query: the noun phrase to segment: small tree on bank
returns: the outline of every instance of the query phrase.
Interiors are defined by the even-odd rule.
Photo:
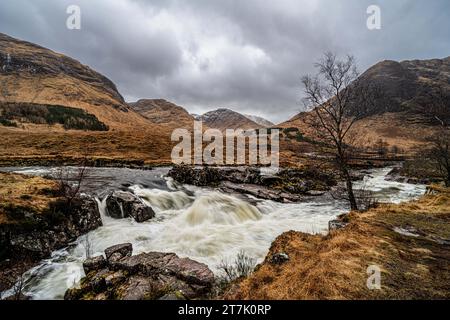
[[[450,187],[450,128],[446,127],[441,127],[438,132],[431,136],[428,140],[429,143],[431,143],[431,148],[429,157],[437,168],[438,173],[444,182],[446,187]]]
[[[437,172],[439,176],[444,182],[447,187],[450,187],[450,100],[449,89],[441,85],[431,86],[423,88],[417,106],[417,113],[421,115],[428,125],[432,125],[434,129],[434,133],[427,137],[428,147],[429,150],[423,154]]]
[[[347,197],[352,210],[358,210],[357,200],[354,193],[352,179],[350,172],[349,163],[350,154],[353,149],[352,144],[354,136],[351,131],[356,121],[369,113],[369,109],[374,107],[378,92],[372,84],[360,80],[356,67],[355,60],[351,55],[342,60],[337,59],[336,55],[332,53],[326,53],[322,59],[315,65],[318,70],[317,75],[313,76],[308,75],[303,77],[302,81],[305,89],[305,102],[312,111],[305,121],[313,130],[318,139],[326,145],[327,152],[331,154],[333,160],[345,181]]]

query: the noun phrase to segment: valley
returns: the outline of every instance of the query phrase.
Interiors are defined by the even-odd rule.
[[[0,33],[0,299],[67,300],[304,299],[449,299],[450,279],[448,248],[450,238],[448,180],[443,173],[448,167],[449,142],[445,124],[450,120],[450,58],[402,61],[380,61],[329,98],[279,124],[258,116],[218,106],[202,114],[192,114],[187,108],[162,97],[143,97],[127,103],[112,80],[68,56]],[[345,138],[335,147],[310,120],[337,102],[342,92],[356,90],[356,84],[364,86],[374,85],[382,94],[370,99],[370,107],[361,111],[361,101],[347,103],[345,112],[330,118],[355,121]],[[231,156],[220,147],[212,151],[211,144],[227,143],[226,130],[260,134],[254,158],[244,153],[240,158],[238,145],[231,144]],[[378,265],[382,278],[381,287],[374,291],[367,286],[367,267]],[[271,132],[279,132],[279,140],[258,146]],[[186,137],[186,148],[172,136],[181,131]],[[209,149],[217,161],[205,161],[204,146]],[[179,161],[174,160],[174,150],[189,155]],[[274,162],[264,162],[264,151],[270,151]],[[343,132],[340,120],[329,131]],[[252,146],[252,140],[243,135],[243,147]],[[354,190],[354,203],[349,203],[349,189]],[[330,71],[345,69],[339,64]]]

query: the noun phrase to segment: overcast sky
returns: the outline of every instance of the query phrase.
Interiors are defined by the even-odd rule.
[[[450,55],[450,0],[423,1],[419,0],[276,0],[79,0],[0,0],[0,32],[44,46],[72,57],[109,77],[128,101],[144,98],[165,98],[183,106],[191,112],[200,113],[221,107],[227,107],[243,113],[250,113],[265,117],[274,122],[282,122],[301,110],[301,75],[313,72],[313,64],[324,51],[332,50],[340,54],[352,53],[356,57],[361,71],[381,60],[387,59],[400,60],[411,59],[442,58]],[[381,7],[381,30],[370,31],[366,26],[367,7],[373,4]],[[66,29],[67,6],[74,4],[81,8],[81,30]]]

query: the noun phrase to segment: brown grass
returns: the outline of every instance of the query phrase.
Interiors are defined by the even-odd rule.
[[[44,212],[48,207],[50,202],[55,200],[55,197],[48,193],[49,190],[55,190],[57,186],[55,181],[42,178],[43,177],[34,177],[11,173],[0,173],[0,224],[12,222],[8,217],[5,210],[9,205],[13,205],[16,207],[23,207],[32,208],[33,212],[40,213]]]
[[[417,201],[400,205],[385,205],[362,214],[350,213],[350,224],[345,228],[325,236],[309,235],[292,231],[279,236],[272,245],[266,260],[253,275],[232,288],[224,298],[231,299],[418,299],[450,299],[450,251],[448,246],[438,242],[450,239],[450,193],[447,191],[435,196],[427,196]],[[367,277],[367,267],[373,264],[377,265],[382,269],[381,290],[369,290],[366,285]],[[280,266],[269,264],[269,256],[279,252],[286,252],[290,257],[290,261]],[[404,236],[394,231],[394,227],[413,228],[419,237]]]

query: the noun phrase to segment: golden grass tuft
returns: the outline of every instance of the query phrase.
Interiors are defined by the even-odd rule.
[[[447,244],[441,242],[450,240],[450,193],[442,193],[437,195],[424,197],[417,201],[399,205],[384,205],[362,214],[350,213],[350,224],[345,228],[331,233],[326,236],[312,235],[291,231],[281,235],[274,242],[265,261],[254,274],[231,288],[224,298],[228,299],[368,299],[450,299],[450,251]],[[366,283],[368,279],[367,266],[377,264],[382,270],[382,290],[368,290]],[[269,262],[272,254],[283,252],[289,254],[290,260],[281,266],[273,265]],[[419,235],[416,237],[405,236],[394,231],[395,227],[408,228]]]
[[[50,202],[56,199],[49,191],[55,190],[57,186],[55,181],[42,178],[43,177],[33,177],[19,174],[9,173],[0,173],[0,224],[14,222],[6,215],[6,210],[9,206],[30,208],[33,212],[40,213],[44,212],[48,207]]]

